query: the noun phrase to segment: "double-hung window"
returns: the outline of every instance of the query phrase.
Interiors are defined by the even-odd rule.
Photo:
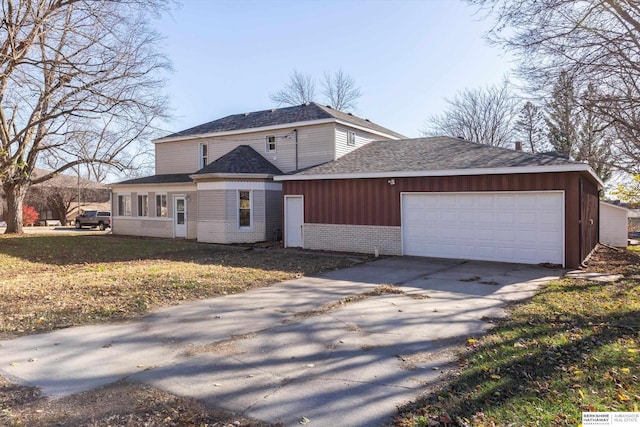
[[[161,195],[156,195],[156,217],[167,217],[167,197],[166,193]]]
[[[199,168],[203,168],[204,167],[208,164],[208,145],[203,143],[199,145]]]
[[[131,216],[131,195],[118,195],[118,215],[121,216]]]
[[[351,146],[355,146],[356,144],[356,133],[353,131],[348,131],[347,136],[347,145]]]
[[[251,190],[238,190],[238,225],[240,229],[249,229],[251,226]]]
[[[137,196],[137,200],[138,206],[137,205],[138,216],[144,217],[148,216],[148,195],[144,194]]]
[[[265,151],[268,153],[275,153],[276,151],[276,136],[272,135],[268,136],[266,136],[265,147]]]

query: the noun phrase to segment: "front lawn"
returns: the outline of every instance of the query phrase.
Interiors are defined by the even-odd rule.
[[[17,236],[0,235],[0,338],[8,338],[27,334],[44,332],[65,327],[115,320],[136,318],[156,308],[191,300],[241,292],[252,288],[270,285],[284,280],[347,266],[354,263],[343,256],[326,256],[275,249],[254,249],[202,244],[184,241],[155,240],[102,236],[31,235]]]
[[[624,275],[619,281],[605,283],[585,280],[565,279],[551,283],[529,302],[514,306],[511,318],[498,321],[491,333],[483,337],[468,337],[466,350],[460,355],[460,370],[442,388],[403,408],[395,421],[395,426],[579,426],[582,411],[637,411],[640,404],[640,256],[629,251],[617,251],[602,247],[592,260],[589,270]]]

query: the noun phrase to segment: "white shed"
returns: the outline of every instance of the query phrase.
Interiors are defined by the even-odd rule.
[[[606,244],[617,247],[626,247],[628,243],[628,221],[629,209],[602,201],[600,203],[600,218],[599,220],[600,242]]]

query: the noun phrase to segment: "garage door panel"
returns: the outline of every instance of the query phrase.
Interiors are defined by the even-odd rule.
[[[477,213],[477,217],[476,222],[479,224],[494,224],[495,222],[495,212],[491,211],[478,211]]]
[[[497,215],[497,219],[500,223],[504,223],[515,224],[517,216],[515,212],[498,212]]]
[[[404,254],[410,255],[533,263],[547,262],[563,264],[564,226],[564,197],[562,192],[526,192],[518,193],[504,192],[500,193],[404,193],[401,198]]]
[[[511,196],[506,195],[497,195],[495,198],[495,207],[499,209],[506,209],[510,210],[514,208],[515,207],[518,199]]]

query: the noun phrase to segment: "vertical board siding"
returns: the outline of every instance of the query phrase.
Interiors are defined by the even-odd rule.
[[[305,223],[311,223],[400,226],[400,192],[462,192],[485,191],[521,191],[570,190],[577,195],[576,180],[572,173],[550,173],[544,174],[493,175],[437,177],[395,178],[395,185],[390,185],[387,178],[369,179],[343,179],[296,181],[283,181],[283,195],[295,195],[300,194],[305,196]]]
[[[283,181],[283,195],[304,195],[304,222],[310,224],[337,224],[395,226],[401,226],[400,192],[464,192],[487,191],[532,191],[565,190],[565,253],[566,265],[571,268],[577,267],[583,259],[581,255],[597,238],[593,228],[589,228],[583,238],[586,242],[581,249],[580,238],[580,172],[560,172],[556,173],[435,177],[395,178],[395,186],[388,183],[391,178],[336,180]],[[586,175],[582,178],[585,183],[584,187],[590,200],[595,200],[597,210],[597,187]],[[583,214],[593,216],[593,207]],[[597,234],[597,216],[594,220]]]
[[[581,197],[582,201],[581,212],[581,251],[580,255],[583,260],[589,255],[598,242],[599,220],[599,193],[597,188],[591,181],[584,178],[580,178],[581,186]]]

